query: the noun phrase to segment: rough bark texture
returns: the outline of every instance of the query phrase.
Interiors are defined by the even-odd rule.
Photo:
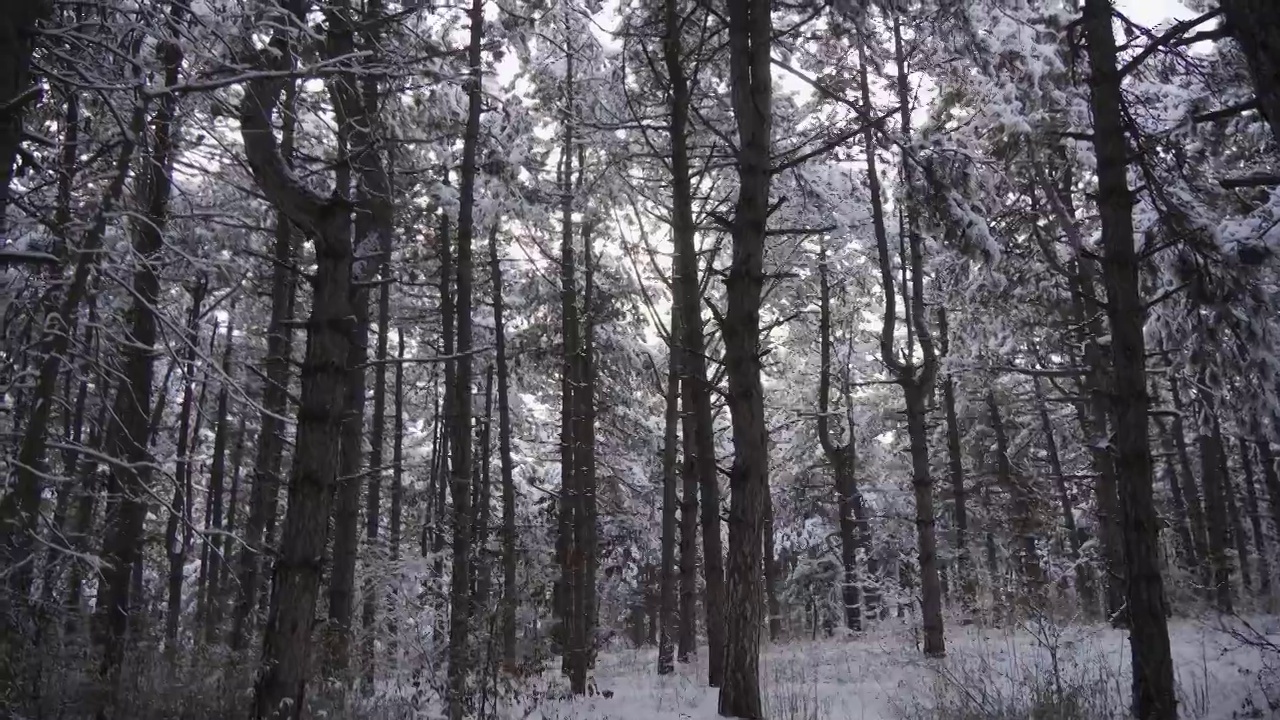
[[[738,135],[737,164],[739,186],[731,229],[733,252],[726,285],[727,310],[722,328],[728,383],[728,403],[732,419],[734,456],[730,477],[729,540],[725,605],[734,609],[726,618],[724,672],[719,698],[720,715],[752,719],[764,716],[759,681],[759,651],[761,624],[761,569],[763,508],[769,488],[769,451],[761,379],[760,334],[760,308],[764,276],[765,240],[769,211],[772,112],[771,45],[772,27],[769,0],[744,0],[728,5],[729,72],[732,103]]]
[[[1264,533],[1258,498],[1257,486],[1250,444],[1241,436],[1238,440],[1238,451],[1240,455],[1245,489],[1246,512],[1250,523],[1256,553],[1260,592],[1265,598],[1271,594],[1272,582],[1267,543]]]
[[[845,626],[852,631],[862,631],[860,586],[857,562],[858,536],[854,514],[854,496],[857,492],[855,475],[856,455],[852,425],[848,429],[849,436],[844,444],[837,444],[832,436],[830,413],[831,355],[831,293],[824,245],[820,248],[819,265],[820,293],[820,366],[819,377],[817,428],[820,444],[833,474],[838,507],[838,519],[843,577],[841,587]]]
[[[1184,424],[1184,417],[1193,417],[1186,413],[1177,377],[1170,377],[1169,381],[1171,398],[1175,412],[1171,425],[1171,434],[1174,445],[1178,467],[1178,479],[1181,486],[1181,492],[1186,502],[1195,553],[1202,570],[1201,580],[1202,586],[1209,587],[1211,583],[1211,570],[1212,564],[1209,560],[1208,530],[1206,524],[1205,509],[1192,465]]]
[[[657,670],[659,676],[674,673],[674,647],[673,626],[676,618],[675,563],[677,506],[679,501],[677,492],[678,478],[677,454],[679,411],[679,363],[676,343],[677,313],[673,307],[672,320],[672,341],[669,354],[664,433],[661,461],[662,465],[661,550],[659,632]]]
[[[1208,402],[1202,398],[1199,404],[1199,431],[1197,435],[1197,447],[1201,463],[1201,477],[1204,487],[1204,496],[1207,526],[1209,581],[1210,593],[1220,613],[1232,613],[1234,605],[1231,577],[1232,571],[1228,548],[1230,543],[1229,514],[1220,455],[1212,430],[1211,409]]]
[[[316,263],[310,316],[306,323],[306,348],[300,372],[301,387],[294,461],[288,490],[288,502],[272,586],[272,599],[263,642],[262,670],[255,687],[252,718],[298,719],[305,709],[313,624],[319,591],[322,562],[328,540],[330,511],[337,478],[350,336],[352,329],[350,299],[351,261],[351,205],[341,196],[323,197],[310,190],[288,171],[281,155],[270,120],[283,90],[283,81],[271,76],[249,82],[240,109],[241,131],[249,166],[261,190],[298,230],[310,236],[315,246]],[[274,42],[276,53],[259,58],[263,68],[277,69],[290,61],[289,44],[278,37]],[[337,77],[334,83],[350,83],[349,78]]]
[[[191,309],[189,313],[182,373],[183,390],[179,413],[174,485],[166,528],[166,552],[169,563],[167,580],[168,592],[165,633],[167,657],[172,660],[177,649],[180,625],[185,562],[188,550],[185,540],[185,527],[190,521],[189,512],[190,461],[188,455],[189,438],[194,401],[194,366],[198,336],[198,321],[207,285],[201,278],[191,290]]]
[[[680,314],[679,332],[675,335],[680,357],[685,468],[697,478],[701,493],[701,511],[709,686],[719,687],[723,674],[725,591],[722,559],[719,475],[716,465],[713,417],[705,356],[701,284],[699,274],[688,140],[691,89],[684,65],[681,29],[684,25],[677,0],[664,0],[663,59],[670,83],[668,132],[671,144],[672,212],[672,239],[675,251],[674,266],[674,292],[679,295],[678,309]],[[681,656],[689,648],[681,642]]]
[[[469,647],[471,620],[474,611],[471,600],[472,564],[472,531],[471,486],[473,469],[472,428],[472,339],[473,247],[476,168],[482,107],[481,87],[484,1],[473,0],[469,13],[470,36],[468,58],[471,71],[467,84],[469,102],[463,149],[457,238],[455,311],[457,324],[455,377],[451,391],[454,405],[451,429],[451,496],[453,500],[453,529],[447,683],[449,720],[463,720],[469,709],[468,680],[471,659]]]
[[[967,610],[972,607],[977,594],[976,575],[973,568],[968,536],[969,527],[967,501],[959,424],[957,415],[955,379],[950,373],[943,378],[943,399],[948,455],[948,475],[953,503],[954,545],[956,556],[953,576],[960,589],[960,601],[963,608]],[[939,342],[943,355],[947,354],[949,331],[945,310],[939,312]]]
[[[1236,564],[1244,590],[1248,591],[1252,589],[1253,583],[1250,561],[1249,538],[1245,530],[1244,519],[1241,514],[1237,495],[1227,455],[1227,446],[1221,428],[1221,423],[1216,413],[1212,420],[1213,442],[1222,483],[1222,489],[1228,515],[1230,535],[1235,552]]]
[[[1158,549],[1159,523],[1153,501],[1151,457],[1148,434],[1148,403],[1143,326],[1145,311],[1140,293],[1140,270],[1135,245],[1132,213],[1133,197],[1126,178],[1129,154],[1123,117],[1121,79],[1118,69],[1110,0],[1085,0],[1083,26],[1091,69],[1090,94],[1098,184],[1097,200],[1101,221],[1101,240],[1111,340],[1113,382],[1111,392],[1115,424],[1113,445],[1126,564],[1126,591],[1130,630],[1133,699],[1132,711],[1139,720],[1171,720],[1178,715]]]

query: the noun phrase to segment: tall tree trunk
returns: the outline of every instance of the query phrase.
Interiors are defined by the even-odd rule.
[[[255,684],[253,719],[296,720],[305,712],[311,640],[340,453],[349,348],[352,329],[351,286],[352,256],[350,202],[341,196],[323,197],[301,184],[284,163],[270,120],[285,87],[279,72],[289,69],[291,54],[287,41],[278,35],[272,42],[276,52],[263,54],[259,61],[268,72],[248,83],[240,109],[241,132],[250,168],[265,196],[300,230],[311,236],[316,249],[311,312],[306,324],[306,350],[302,363],[295,453],[263,647],[261,672]],[[330,82],[353,87],[354,81],[348,76],[337,76]]]
[[[61,294],[49,293],[44,328],[37,347],[40,360],[30,401],[22,405],[31,409],[23,421],[23,428],[17,454],[15,478],[11,490],[0,499],[0,565],[15,569],[7,578],[8,588],[0,602],[24,604],[30,590],[32,563],[24,562],[32,554],[32,543],[37,531],[38,511],[47,469],[48,427],[54,406],[58,373],[76,329],[75,322],[89,283],[91,271],[97,263],[108,220],[123,194],[139,139],[146,131],[147,105],[142,99],[136,101],[119,149],[111,179],[97,205],[97,209],[82,238],[70,280]],[[9,623],[19,611],[8,611],[0,605],[0,619]]]
[[[668,133],[671,143],[672,211],[672,237],[674,248],[674,291],[679,297],[678,307],[681,314],[679,335],[685,468],[695,474],[701,491],[701,509],[709,686],[719,687],[722,681],[725,634],[725,596],[721,538],[719,475],[716,463],[710,388],[707,380],[702,313],[702,293],[699,275],[691,170],[688,141],[691,89],[684,65],[681,29],[684,25],[678,0],[664,0],[663,60],[670,82]],[[693,647],[681,642],[681,657]]]
[[[517,662],[517,636],[516,613],[519,601],[516,584],[517,562],[516,493],[512,452],[512,431],[509,400],[509,375],[506,344],[505,311],[502,268],[498,252],[497,232],[490,234],[489,245],[495,341],[495,358],[497,378],[498,440],[501,480],[503,590],[500,621],[503,663],[508,670],[513,670]]]
[[[1272,583],[1266,538],[1264,534],[1250,445],[1242,435],[1238,440],[1238,447],[1244,479],[1246,510],[1250,522],[1256,554],[1260,593],[1265,598],[1271,595]]]
[[[489,564],[489,552],[488,548],[491,508],[491,456],[494,368],[492,364],[486,366],[484,386],[484,415],[478,419],[477,451],[479,455],[479,466],[474,474],[476,479],[473,496],[474,518],[473,522],[474,534],[473,607],[479,612],[487,608],[491,592],[492,574]]]
[[[142,216],[133,229],[133,245],[139,264],[132,279],[129,327],[120,347],[125,369],[113,403],[110,455],[125,461],[112,469],[109,484],[107,522],[102,554],[104,567],[96,610],[100,627],[96,643],[102,656],[101,675],[111,689],[108,705],[99,709],[99,720],[115,716],[118,684],[126,649],[126,637],[134,610],[133,570],[141,555],[145,521],[151,499],[150,408],[154,369],[154,347],[158,339],[156,309],[161,289],[157,265],[164,248],[164,232],[168,225],[175,140],[172,126],[177,113],[177,97],[163,97],[154,119],[150,149],[139,178],[143,206]],[[176,39],[185,20],[185,7],[176,1],[170,10],[167,30],[170,36],[156,48],[165,69],[165,86],[177,85],[183,54]]]
[[[853,496],[856,492],[854,428],[850,425],[845,445],[838,445],[832,437],[830,417],[831,355],[831,295],[825,244],[820,246],[819,264],[820,310],[819,326],[820,360],[817,426],[820,443],[833,475],[838,506],[838,522],[841,547],[842,576],[841,592],[844,609],[845,626],[851,631],[860,632],[862,628],[860,587],[857,563],[857,532],[853,510]]]
[[[581,446],[575,456],[578,467],[579,506],[581,515],[575,527],[575,544],[581,554],[582,575],[579,586],[581,608],[578,612],[582,625],[579,631],[580,653],[585,656],[587,669],[594,667],[598,608],[597,591],[598,538],[597,531],[596,425],[593,298],[594,294],[594,260],[593,245],[594,221],[588,220],[583,226],[583,287],[579,319],[580,343],[577,359],[579,365],[578,376],[580,384],[575,397],[578,410],[575,414],[580,426],[577,435]],[[579,145],[579,186],[585,168],[583,148]]]
[[[207,281],[202,277],[191,290],[191,309],[188,316],[185,351],[182,366],[182,380],[183,390],[179,413],[174,486],[166,529],[166,551],[169,562],[168,573],[168,596],[165,634],[167,659],[172,662],[176,655],[182,608],[182,593],[186,558],[188,550],[185,541],[185,527],[191,520],[187,511],[188,503],[187,496],[190,472],[189,437],[194,400],[194,366],[199,338],[198,326],[203,300],[207,290]]]
[[[367,239],[371,236],[372,228],[366,212],[357,212],[354,222],[353,272],[350,303],[352,318],[346,363],[347,369],[339,461],[338,487],[333,508],[333,542],[331,572],[328,590],[328,621],[325,626],[326,639],[323,671],[326,677],[338,678],[349,666],[353,626],[356,566],[359,547],[359,526],[364,464],[364,441],[368,347],[370,323],[367,275],[360,269],[371,264],[363,255],[369,251]],[[362,154],[360,144],[364,140],[352,134],[346,139],[352,155]],[[365,190],[361,188],[356,191],[363,196]],[[339,182],[340,189],[347,183]],[[341,126],[352,127],[344,122]]]
[[[763,531],[764,537],[763,557],[766,606],[768,617],[769,638],[771,642],[777,642],[781,634],[781,626],[782,612],[777,590],[778,580],[778,566],[775,543],[774,509],[772,495],[766,498],[764,511],[765,515]]]
[[[1126,573],[1126,589],[1133,673],[1133,714],[1142,720],[1160,720],[1176,718],[1176,701],[1164,595],[1158,557],[1158,523],[1153,500],[1151,457],[1148,434],[1148,403],[1143,328],[1145,310],[1140,293],[1140,268],[1135,246],[1132,212],[1134,203],[1127,176],[1129,154],[1122,107],[1121,75],[1117,67],[1117,51],[1112,26],[1111,0],[1085,0],[1083,22],[1091,69],[1090,92],[1098,183],[1097,202],[1101,220],[1101,240],[1112,353],[1112,409],[1115,420],[1114,450],[1116,477],[1124,479],[1119,493]]]
[[[957,414],[955,379],[949,372],[943,379],[943,398],[948,454],[948,474],[953,502],[954,544],[956,555],[954,575],[959,586],[961,605],[967,611],[971,610],[976,596],[976,576],[972,563],[968,537],[969,523],[959,425]],[[943,356],[949,352],[949,328],[945,309],[939,309],[939,343]]]
[[[217,633],[222,619],[223,599],[219,581],[221,574],[225,545],[223,532],[224,520],[224,496],[227,472],[227,453],[231,431],[229,415],[230,389],[227,382],[231,377],[234,340],[234,324],[229,321],[226,327],[226,336],[222,361],[222,380],[217,400],[215,433],[212,462],[209,479],[208,504],[211,509],[211,521],[205,532],[209,535],[208,576],[205,592],[204,638],[207,645],[217,644]]]
[[[1154,417],[1156,430],[1160,439],[1160,447],[1165,460],[1161,465],[1161,473],[1164,483],[1169,487],[1174,511],[1173,525],[1177,536],[1176,557],[1182,567],[1189,570],[1198,563],[1197,548],[1192,538],[1187,504],[1182,485],[1179,481],[1175,447],[1172,437],[1164,420],[1158,415]],[[1153,382],[1152,397],[1153,406],[1158,405],[1160,397]]]
[[[469,635],[473,611],[471,595],[472,517],[470,502],[472,475],[472,293],[473,275],[472,252],[477,160],[482,106],[482,49],[484,38],[484,0],[473,0],[469,11],[470,39],[468,58],[470,73],[467,83],[469,103],[463,147],[457,234],[456,291],[457,342],[454,384],[452,388],[454,407],[451,442],[451,493],[454,504],[447,681],[448,712],[450,720],[462,720],[469,710],[468,675],[470,671]]]
[[[393,402],[394,424],[393,430],[391,503],[388,533],[388,539],[392,572],[399,572],[398,564],[401,558],[401,544],[403,501],[404,488],[403,484],[404,394],[404,372],[405,348],[403,331],[397,327],[397,361],[395,365]],[[398,651],[398,632],[396,596],[393,589],[388,610],[388,651],[394,666]]]
[[[274,508],[281,484],[279,475],[284,445],[284,423],[279,419],[285,412],[288,394],[291,333],[286,324],[291,319],[294,288],[291,266],[293,261],[293,230],[287,213],[276,209],[270,295],[271,299],[270,318],[266,329],[267,345],[264,361],[261,408],[252,474],[252,487],[247,518],[238,560],[238,593],[233,614],[230,647],[237,652],[247,646],[256,626],[252,616],[260,594],[259,588],[265,572],[264,557],[266,553],[269,521],[275,515]],[[287,167],[293,154],[296,118],[294,107],[296,88],[291,81],[284,90],[285,99],[281,111],[281,138],[279,150]]]
[[[1280,476],[1277,472],[1275,454],[1268,439],[1262,434],[1260,424],[1256,424],[1254,431],[1255,442],[1259,455],[1259,460],[1268,497],[1273,522],[1276,528],[1280,531]]]
[[[1058,445],[1053,424],[1050,417],[1039,378],[1033,378],[1033,389],[1042,431],[1045,439],[1046,454],[1054,481],[1066,539],[1067,557],[1071,561],[1074,571],[1076,591],[1080,598],[1083,606],[1090,612],[1097,607],[1097,601],[1087,565],[1081,561],[1081,546],[1082,542],[1075,518],[1075,506],[1067,486]]]
[[[680,463],[682,484],[679,519],[679,589],[677,647],[677,660],[683,664],[696,661],[697,627],[697,590],[698,526],[699,482],[691,458],[688,454],[689,443],[686,436],[684,461]],[[681,407],[682,415],[688,412],[687,407]],[[671,352],[681,352],[675,348]]]
[[[1217,454],[1217,460],[1228,517],[1230,534],[1233,543],[1242,584],[1245,591],[1252,591],[1253,582],[1249,556],[1249,540],[1240,511],[1227,453],[1227,447],[1221,428],[1220,420],[1215,413],[1212,419],[1212,441]]]
[[[1231,580],[1232,569],[1228,555],[1229,533],[1227,503],[1219,451],[1215,443],[1211,427],[1212,421],[1208,416],[1211,412],[1206,401],[1202,400],[1200,426],[1197,436],[1197,448],[1200,456],[1202,481],[1204,485],[1208,543],[1208,563],[1210,571],[1210,589],[1218,610],[1226,614],[1233,612],[1233,596]]]
[[[388,353],[390,322],[390,281],[391,232],[379,228],[379,242],[377,318],[377,341],[374,359],[376,363],[373,393],[372,429],[370,443],[368,491],[366,497],[365,524],[367,547],[371,553],[377,553],[382,509],[382,481],[385,473],[384,462],[384,447],[386,440],[386,408]],[[366,586],[362,616],[364,642],[362,650],[365,690],[373,688],[374,674],[377,606],[381,593],[376,590],[378,583],[374,573],[370,571]]]
[[[1205,510],[1191,461],[1184,425],[1185,409],[1177,378],[1171,375],[1169,379],[1171,400],[1175,411],[1171,424],[1171,433],[1179,469],[1178,478],[1181,485],[1182,494],[1187,504],[1193,543],[1196,555],[1202,568],[1201,582],[1206,588],[1211,585],[1211,570],[1212,564],[1209,559],[1208,531]]]
[[[739,184],[731,227],[733,253],[726,283],[727,310],[722,328],[734,449],[730,481],[729,542],[724,606],[735,609],[725,619],[724,675],[719,698],[720,715],[752,719],[764,717],[759,679],[762,531],[765,499],[769,491],[769,441],[761,380],[760,311],[764,274],[765,238],[769,212],[772,113],[771,46],[772,31],[771,4],[768,0],[744,0],[728,5],[728,27],[730,92],[739,141],[736,156]],[[704,496],[704,514],[711,500]],[[718,517],[718,504],[709,509]]]

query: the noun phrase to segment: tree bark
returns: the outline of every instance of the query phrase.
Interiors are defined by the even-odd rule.
[[[472,512],[470,500],[473,468],[472,427],[472,317],[473,269],[472,254],[477,157],[482,109],[482,49],[484,38],[484,0],[473,0],[469,13],[470,35],[468,58],[470,73],[467,81],[468,109],[463,148],[457,234],[456,279],[457,358],[455,366],[451,444],[451,495],[453,502],[453,533],[450,590],[450,611],[447,680],[448,713],[450,720],[463,720],[469,708],[468,679],[470,668],[469,636],[473,612],[471,593],[472,571]]]
[[[247,646],[256,626],[253,615],[260,593],[267,550],[268,525],[280,488],[280,473],[284,444],[284,423],[279,419],[286,410],[290,369],[289,361],[292,335],[285,323],[290,320],[294,287],[291,269],[293,254],[293,229],[287,214],[276,210],[270,291],[271,313],[266,330],[267,338],[266,354],[263,363],[262,403],[252,474],[252,488],[242,545],[238,558],[238,593],[233,614],[230,647],[237,652]],[[296,87],[290,82],[283,91],[285,99],[281,111],[281,137],[279,151],[287,167],[292,157],[296,119],[294,107]]]
[[[1244,590],[1252,591],[1253,582],[1249,558],[1249,540],[1240,511],[1236,490],[1231,475],[1230,466],[1227,454],[1227,446],[1222,433],[1220,421],[1216,414],[1212,419],[1212,440],[1216,452],[1225,503],[1230,524],[1229,528],[1236,555],[1236,563]]]
[[[152,493],[150,440],[151,430],[150,399],[153,391],[154,355],[158,336],[157,305],[160,293],[158,266],[164,247],[164,233],[168,225],[175,143],[173,127],[177,111],[177,97],[167,96],[161,100],[153,124],[150,150],[141,172],[142,217],[133,229],[133,248],[139,262],[132,279],[129,327],[120,347],[125,369],[113,403],[110,455],[125,461],[112,468],[108,489],[107,525],[101,553],[104,566],[96,612],[100,626],[96,644],[101,654],[101,675],[110,689],[108,705],[99,708],[99,720],[115,717],[121,666],[125,657],[126,637],[135,608],[133,570],[141,555],[146,519]],[[176,39],[185,20],[184,6],[175,2],[168,19],[168,37],[156,49],[165,68],[165,85],[177,85],[183,56]]]
[[[725,619],[724,673],[719,698],[719,713],[724,716],[754,719],[764,716],[759,679],[762,532],[765,498],[769,491],[769,442],[761,380],[760,311],[764,274],[765,240],[769,211],[772,111],[771,46],[772,29],[771,4],[768,0],[742,0],[728,6],[729,85],[738,138],[736,158],[739,186],[731,227],[732,259],[726,283],[727,309],[722,328],[734,449],[730,480],[729,540],[724,606],[735,609]],[[719,511],[704,494],[704,515]]]
[[[301,387],[294,460],[266,630],[264,635],[261,672],[255,685],[253,719],[296,720],[305,712],[312,629],[319,591],[322,562],[327,544],[330,513],[337,477],[346,391],[347,365],[351,333],[351,205],[342,195],[323,197],[301,184],[284,163],[270,120],[284,86],[277,71],[249,81],[240,109],[241,131],[249,166],[260,189],[297,229],[310,236],[315,246],[316,263],[310,316],[306,323],[306,349],[301,368]],[[274,51],[259,58],[264,70],[288,70],[292,50],[282,34],[272,40]],[[354,86],[350,76],[340,75],[330,82]]]
[[[830,417],[831,353],[831,295],[825,244],[820,246],[819,265],[819,326],[820,360],[817,425],[819,441],[833,476],[838,506],[838,522],[841,547],[842,578],[841,587],[845,625],[851,631],[860,632],[862,628],[860,586],[857,558],[858,538],[853,509],[854,497],[857,492],[855,475],[856,451],[853,434],[854,428],[850,426],[845,444],[837,444],[832,436]]]
[[[234,342],[234,324],[229,321],[226,327],[226,336],[222,361],[222,378],[217,401],[215,434],[209,480],[208,503],[211,509],[211,522],[204,532],[211,536],[208,541],[209,547],[208,581],[205,590],[204,638],[206,644],[216,645],[218,629],[222,619],[223,599],[219,582],[223,565],[224,541],[224,499],[227,471],[227,453],[231,430],[229,416],[230,389],[227,381],[231,377]]]
[[[207,291],[207,281],[202,277],[191,290],[191,309],[188,315],[185,352],[181,371],[183,390],[179,413],[174,486],[166,529],[166,551],[169,562],[167,582],[168,588],[165,637],[166,643],[166,656],[172,663],[176,654],[182,607],[182,593],[187,550],[185,526],[192,521],[187,511],[190,467],[188,452],[190,427],[194,401],[194,366],[199,339],[198,324],[204,297]]]
[[[692,174],[688,144],[689,118],[692,92],[684,64],[681,31],[684,24],[678,0],[664,0],[663,60],[670,84],[668,134],[671,142],[672,216],[672,239],[675,251],[673,292],[680,297],[675,306],[681,314],[677,344],[680,352],[685,469],[696,476],[701,493],[701,517],[703,545],[706,623],[708,650],[708,685],[718,688],[722,682],[725,635],[725,597],[721,534],[719,473],[717,468],[710,389],[707,379],[701,286],[696,241],[696,227],[693,210]],[[692,643],[681,642],[681,657],[692,651]],[[694,502],[685,509],[700,510]],[[686,491],[686,504],[691,501]]]
[[[659,636],[657,668],[658,675],[668,675],[674,672],[674,648],[673,627],[676,615],[675,567],[678,475],[677,456],[679,410],[679,380],[680,368],[677,342],[679,318],[677,311],[673,306],[665,404],[664,438],[661,457],[662,489]]]
[[[1098,185],[1097,200],[1101,221],[1102,262],[1108,301],[1106,308],[1111,334],[1113,384],[1111,390],[1115,427],[1113,446],[1116,474],[1123,482],[1119,494],[1126,569],[1126,590],[1133,673],[1133,714],[1142,720],[1173,720],[1177,713],[1165,601],[1158,555],[1158,523],[1153,500],[1151,459],[1148,432],[1148,403],[1143,326],[1145,311],[1140,293],[1140,272],[1133,227],[1133,195],[1126,178],[1129,156],[1122,106],[1121,76],[1118,70],[1110,0],[1084,0],[1083,26],[1091,68],[1090,95]]]
[[[1245,488],[1246,512],[1250,522],[1256,554],[1260,593],[1264,597],[1269,597],[1272,589],[1267,543],[1264,535],[1250,445],[1244,438],[1240,436],[1238,443]]]
[[[497,233],[491,233],[489,245],[495,340],[495,358],[497,378],[498,438],[502,493],[502,537],[503,593],[501,603],[501,627],[503,662],[508,671],[515,669],[517,661],[517,636],[516,613],[519,601],[516,584],[517,562],[516,493],[512,452],[512,431],[509,400],[509,374],[506,344],[504,288],[501,263],[498,253]]]
[[[976,598],[977,589],[968,536],[969,527],[967,506],[968,494],[965,487],[961,441],[956,403],[956,390],[954,377],[949,373],[943,378],[943,398],[948,454],[948,472],[953,504],[953,520],[955,527],[954,545],[956,553],[954,576],[960,589],[960,599],[963,610],[970,611]],[[947,355],[949,342],[949,329],[946,312],[943,308],[939,313],[939,340],[943,355]]]

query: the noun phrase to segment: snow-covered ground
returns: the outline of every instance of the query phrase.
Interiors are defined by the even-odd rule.
[[[1105,627],[1040,625],[998,630],[949,627],[947,659],[927,661],[917,653],[913,631],[905,625],[860,636],[765,646],[761,671],[769,720],[977,718],[1078,718],[1123,717],[1129,689],[1129,652],[1125,633]],[[561,681],[554,674],[530,683],[521,706],[510,708],[509,717],[533,720],[699,720],[716,718],[716,692],[705,687],[705,662],[679,667],[673,676],[657,677],[654,650],[615,649],[600,656],[594,679],[600,695],[563,701]],[[1280,651],[1247,646],[1226,632],[1221,622],[1176,620],[1171,626],[1181,717],[1215,720],[1280,717],[1267,703],[1280,701]],[[1280,620],[1257,618],[1250,625],[1280,643]],[[1068,702],[1088,712],[1062,711]],[[1045,702],[1053,702],[1057,712],[1045,712]],[[939,706],[963,712],[937,713]]]

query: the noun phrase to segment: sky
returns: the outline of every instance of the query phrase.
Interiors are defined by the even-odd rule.
[[[1146,25],[1153,25],[1169,19],[1179,20],[1194,16],[1193,12],[1189,10],[1178,0],[1116,0],[1115,5],[1123,13],[1134,21]]]

